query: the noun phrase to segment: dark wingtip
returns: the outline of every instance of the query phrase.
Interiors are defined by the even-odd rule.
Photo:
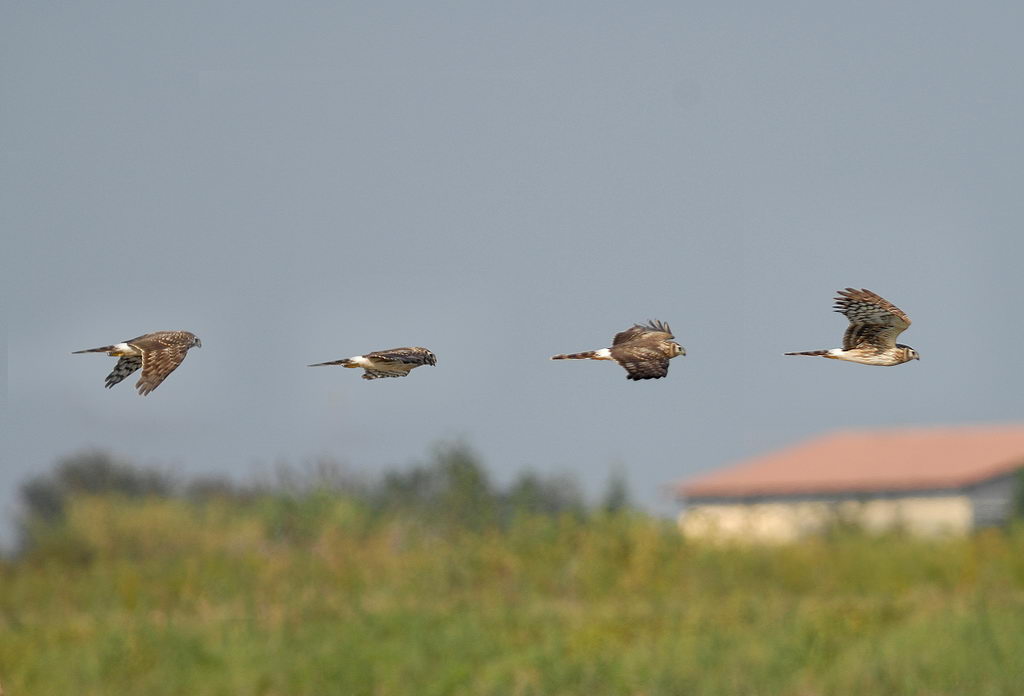
[[[656,331],[666,332],[664,333],[673,334],[668,323],[655,319],[648,319],[647,324],[636,324],[637,327]]]

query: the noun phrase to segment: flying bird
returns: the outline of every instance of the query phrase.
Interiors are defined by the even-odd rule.
[[[412,369],[424,365],[436,365],[436,356],[428,349],[421,347],[403,347],[377,351],[362,355],[329,362],[313,364],[308,366],[318,366],[339,365],[350,368],[364,368],[364,373],[361,378],[369,380],[380,378],[394,378],[407,376]]]
[[[847,317],[849,325],[844,335],[842,348],[786,353],[784,355],[807,355],[881,366],[892,366],[919,359],[917,351],[910,347],[896,342],[897,337],[910,326],[911,320],[903,311],[875,293],[865,289],[847,288],[838,292],[833,309]]]
[[[619,363],[627,372],[627,379],[634,380],[657,379],[667,376],[669,360],[680,355],[685,356],[686,350],[675,341],[668,324],[654,319],[645,325],[638,324],[615,335],[612,347],[578,353],[554,355],[551,360],[580,359],[613,360]]]
[[[136,385],[139,394],[145,396],[158,387],[166,377],[182,363],[188,350],[193,347],[201,347],[201,340],[189,331],[160,331],[150,333],[113,345],[72,352],[75,354],[97,352],[120,358],[113,370],[106,378],[105,387],[110,388],[141,368],[142,373]]]

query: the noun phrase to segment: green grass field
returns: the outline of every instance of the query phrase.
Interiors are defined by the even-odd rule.
[[[685,543],[670,523],[637,513],[525,514],[480,528],[437,517],[373,510],[356,498],[312,491],[297,496],[267,495],[246,499],[126,498],[110,495],[69,497],[61,517],[32,531],[32,549],[0,564],[0,680],[6,696],[121,694],[411,695],[472,694],[929,695],[1009,696],[1024,693],[1024,529],[993,530],[965,539],[930,541],[841,533],[826,539],[773,548],[727,548]]]

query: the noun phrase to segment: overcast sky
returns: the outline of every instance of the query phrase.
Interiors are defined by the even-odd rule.
[[[671,481],[837,428],[1019,422],[1024,416],[1021,295],[1024,149],[1023,6],[1018,3],[506,3],[16,2],[2,24],[2,117],[7,346],[6,456],[0,474],[0,510],[9,520],[19,484],[70,452],[97,446],[142,463],[246,478],[282,459],[296,464],[326,455],[369,473],[422,460],[436,442],[462,438],[477,450],[500,482],[525,469],[574,473],[592,493],[602,489],[612,468],[621,465],[638,500],[670,512],[660,489]],[[846,320],[830,311],[834,291],[847,285],[874,289],[904,309],[915,323],[900,339],[920,351],[921,361],[885,369],[780,354],[839,345]],[[115,359],[69,352],[179,327],[200,335],[203,343],[153,395],[137,397],[132,378],[108,391],[102,385]],[[668,379],[634,383],[612,362],[549,362],[551,354],[608,346],[614,333],[648,317],[668,321],[689,355],[673,361]],[[401,380],[363,381],[355,370],[304,365],[402,345],[426,345],[439,360]]]

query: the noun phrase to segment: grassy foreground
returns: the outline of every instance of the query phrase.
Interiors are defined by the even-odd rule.
[[[1006,695],[1024,693],[1024,529],[992,530],[965,540],[920,541],[900,537],[870,538],[854,534],[778,548],[719,548],[684,543],[670,523],[634,513],[550,516],[523,514],[505,524],[476,528],[369,510],[355,500],[315,492],[292,498],[270,496],[251,500],[126,499],[111,495],[73,497],[60,521],[35,532],[35,548],[14,560],[0,561],[0,680],[6,696],[129,694],[163,695],[436,694],[762,694],[804,696],[849,694]]]

